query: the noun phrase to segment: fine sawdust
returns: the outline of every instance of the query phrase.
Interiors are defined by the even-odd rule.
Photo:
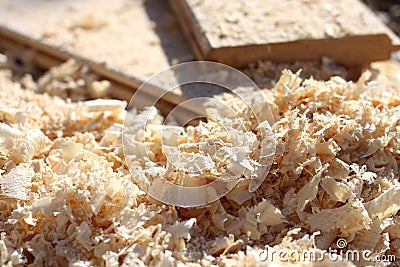
[[[36,94],[38,84],[31,80],[22,84],[12,81],[10,71],[0,70],[0,211],[0,264],[4,266],[40,265],[79,266],[265,266],[271,262],[262,262],[260,256],[266,247],[270,251],[313,251],[319,256],[329,248],[336,248],[336,240],[345,238],[349,246],[343,249],[367,250],[381,254],[394,254],[399,258],[400,230],[399,226],[400,190],[398,167],[400,160],[400,96],[398,91],[386,91],[387,84],[382,83],[369,72],[365,72],[357,83],[348,82],[336,76],[327,81],[303,80],[298,75],[285,70],[273,89],[264,91],[276,123],[272,127],[276,141],[276,149],[271,169],[262,185],[254,192],[250,192],[248,186],[238,186],[225,197],[204,208],[178,208],[165,205],[149,198],[137,185],[125,165],[121,138],[127,103],[117,100],[97,100],[74,102],[45,94]],[[235,109],[246,126],[233,122],[231,126],[258,139],[257,131],[262,129],[234,96],[227,94],[216,97]],[[212,133],[212,121],[194,128],[192,135],[206,136]],[[353,266],[339,257],[335,262],[326,257],[322,266]],[[152,142],[152,151],[160,150],[160,140],[150,128],[147,133]],[[292,263],[311,265],[307,260],[282,262],[275,258],[274,264],[285,265]],[[152,117],[152,124],[162,123],[162,118],[156,114]],[[386,94],[370,94],[372,89]],[[160,154],[160,164],[166,164]],[[236,178],[246,182],[246,176]],[[46,84],[52,85],[53,77]],[[184,175],[179,182],[185,183]]]

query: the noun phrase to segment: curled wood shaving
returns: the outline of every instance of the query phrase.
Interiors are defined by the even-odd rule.
[[[29,192],[34,174],[34,171],[30,165],[22,163],[12,169],[8,174],[4,175],[1,179],[1,195],[7,196],[7,197],[25,200],[28,198]]]

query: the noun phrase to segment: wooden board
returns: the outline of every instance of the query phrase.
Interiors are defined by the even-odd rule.
[[[126,0],[106,1],[85,0],[53,1],[39,0],[35,1],[25,0],[16,1],[10,0],[2,0],[0,4],[0,49],[7,52],[8,56],[17,58],[22,61],[30,62],[46,69],[65,61],[71,57],[76,58],[90,66],[91,70],[102,78],[110,80],[113,85],[112,96],[128,100],[139,86],[152,75],[165,69],[174,64],[194,59],[192,53],[168,4],[162,0],[134,1]],[[163,100],[173,106],[181,102],[185,99],[178,90],[172,94],[168,94]],[[163,90],[162,86],[156,85],[158,89]],[[149,96],[153,92],[149,89]]]
[[[400,39],[392,32],[363,4],[357,0],[317,0],[301,1],[285,0],[275,1],[255,0],[251,1],[243,0],[232,1],[224,0],[220,1],[204,0],[171,0],[170,2],[198,59],[218,61],[236,67],[242,67],[252,62],[262,59],[285,62],[318,59],[326,55],[336,62],[350,66],[361,66],[373,61],[387,59],[392,51],[399,49]]]

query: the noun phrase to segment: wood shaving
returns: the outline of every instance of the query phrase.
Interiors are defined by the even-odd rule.
[[[73,101],[85,100],[93,98],[99,98],[107,96],[111,87],[110,82],[105,80],[98,81],[96,75],[90,72],[88,67],[79,63],[74,59],[70,59],[65,63],[51,69],[42,76],[38,81],[35,91],[39,93],[43,93],[45,92],[53,96],[58,96],[64,98],[69,98]],[[25,78],[28,79],[29,76]]]
[[[29,193],[29,189],[31,186],[31,182],[34,175],[34,172],[31,166],[27,164],[20,164],[12,169],[8,174],[3,176],[1,182],[1,188],[2,192],[1,194],[8,197],[17,199],[26,200]]]
[[[193,152],[214,154],[212,161],[203,153],[204,161],[213,164],[189,173],[176,172],[176,166],[167,165],[166,152],[161,150],[162,118],[154,107],[140,112],[128,111],[132,114],[125,130],[133,136],[129,145],[132,157],[124,158],[122,135],[126,103],[118,100],[102,100],[70,102],[55,96],[37,93],[34,80],[30,88],[12,80],[10,71],[0,70],[0,185],[0,264],[6,266],[30,265],[113,266],[276,266],[292,264],[312,266],[311,261],[262,261],[261,251],[313,251],[319,255],[334,247],[340,237],[348,242],[346,249],[365,250],[400,257],[399,199],[400,193],[398,166],[400,162],[400,109],[395,95],[370,94],[370,88],[384,92],[385,87],[376,87],[373,76],[367,72],[356,82],[347,82],[337,76],[326,81],[305,80],[289,71],[284,71],[274,89],[262,91],[269,103],[275,123],[271,129],[276,139],[276,152],[269,156],[272,166],[261,186],[253,192],[246,171],[258,166],[251,152],[260,153],[259,144],[264,144],[265,155],[269,155],[268,140],[260,140],[260,131],[266,131],[265,125],[257,123],[246,109],[233,95],[226,94],[215,97],[239,111],[239,119],[225,118],[224,125],[234,140],[213,121],[187,127],[182,135],[176,135],[172,126],[168,129],[167,143],[174,144],[174,137],[179,136],[178,143],[184,151],[180,156]],[[201,184],[205,180],[192,177],[206,174],[221,179],[231,178],[241,172],[235,179],[234,188],[228,195],[202,208],[180,208],[166,205],[148,197],[131,176],[126,161],[142,179],[168,179],[173,183],[190,186]],[[362,263],[325,259],[320,266],[354,266]],[[147,117],[149,125],[144,131],[138,132]],[[207,145],[207,138],[215,142],[215,149]]]

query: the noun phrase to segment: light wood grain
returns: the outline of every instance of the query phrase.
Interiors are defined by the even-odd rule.
[[[253,1],[240,0],[236,1],[188,0],[171,0],[172,7],[177,15],[188,39],[192,42],[192,46],[198,59],[212,60],[228,64],[237,67],[243,67],[249,63],[262,59],[285,62],[301,60],[310,60],[319,59],[323,56],[328,56],[336,62],[350,66],[361,66],[373,61],[387,59],[392,51],[399,49],[400,39],[392,32],[363,4],[357,0],[327,0],[293,1],[288,0],[274,1],[257,0]]]

